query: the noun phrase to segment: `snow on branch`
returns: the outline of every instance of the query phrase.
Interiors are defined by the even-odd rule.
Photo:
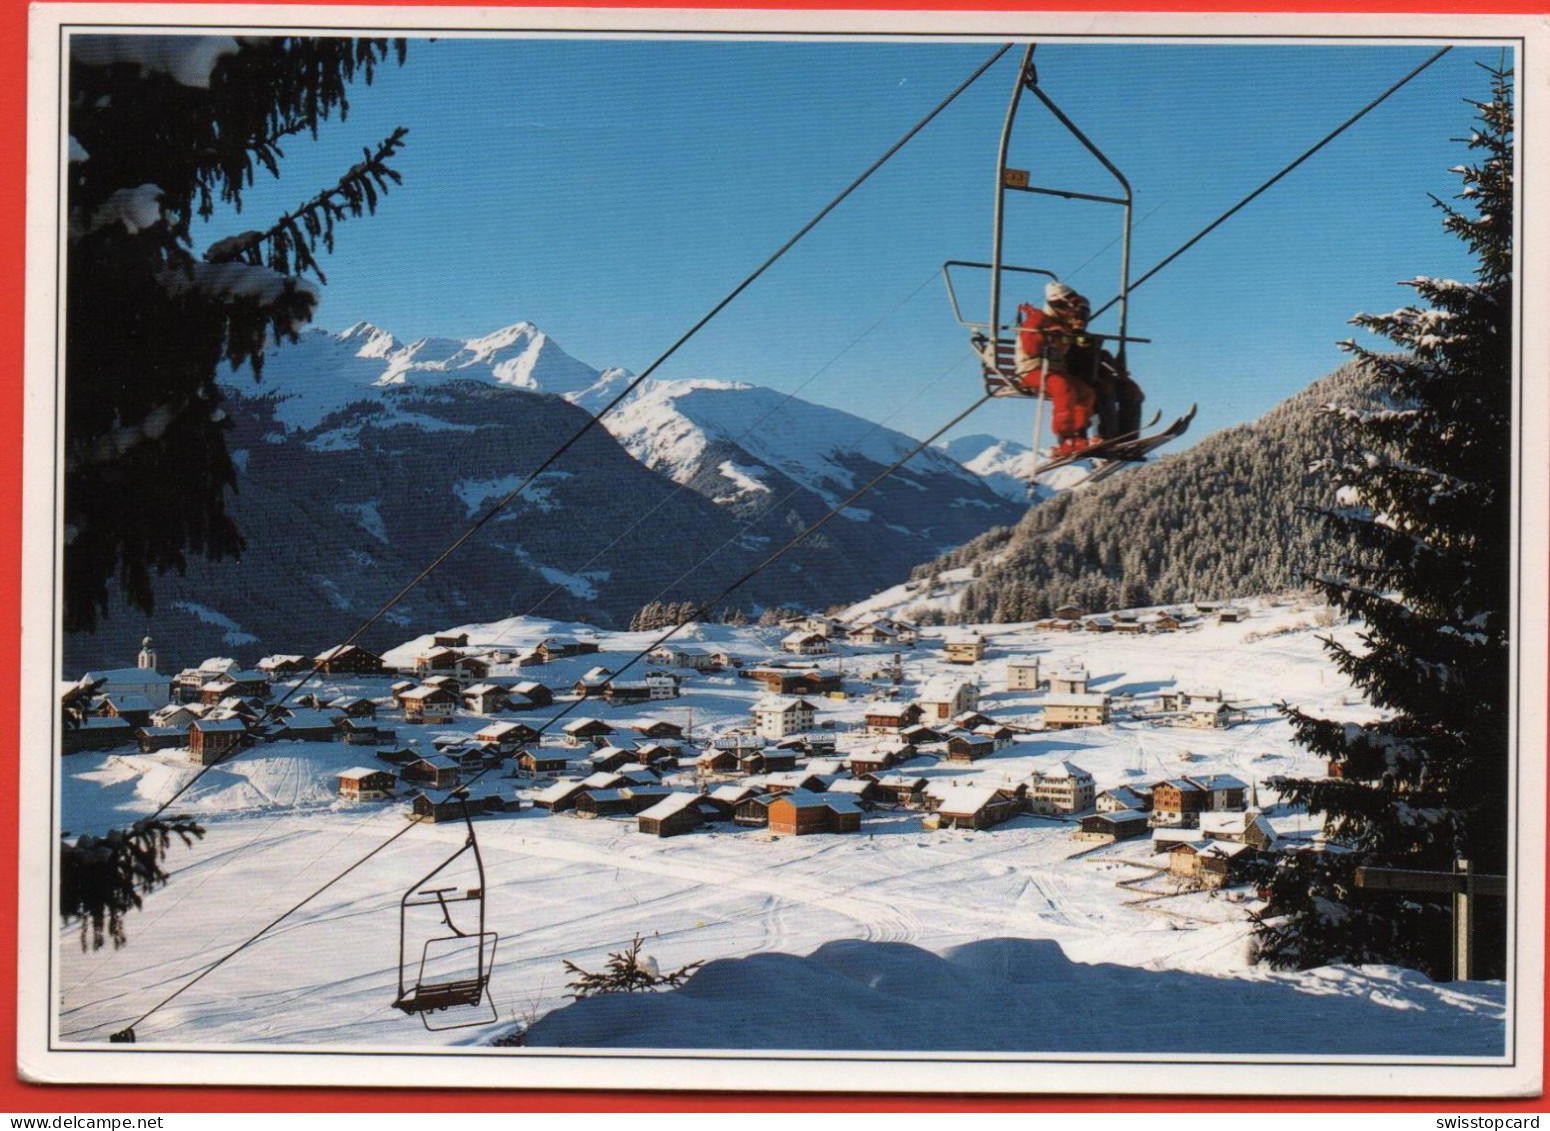
[[[72,63],[90,66],[107,66],[124,63],[139,65],[143,72],[163,72],[182,86],[209,89],[214,68],[223,57],[234,54],[240,49],[237,40],[227,36],[108,34],[79,34],[70,38],[70,56]]]

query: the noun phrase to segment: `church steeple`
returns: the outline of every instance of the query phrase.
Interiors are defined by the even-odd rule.
[[[140,670],[155,671],[157,667],[157,658],[151,636],[147,636],[143,639],[142,648],[138,655],[137,666]]]

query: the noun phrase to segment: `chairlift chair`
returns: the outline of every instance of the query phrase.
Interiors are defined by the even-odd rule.
[[[398,996],[392,1005],[410,1015],[418,1015],[427,1029],[437,1031],[491,1023],[498,1019],[487,990],[499,935],[486,929],[485,882],[484,866],[468,808],[466,790],[453,795],[460,800],[467,834],[465,844],[408,890],[401,899]],[[436,907],[448,934],[436,934],[424,940],[417,965],[411,968],[409,956],[413,909]],[[471,854],[477,874],[477,887],[433,886],[435,880],[466,854]],[[472,949],[473,967],[438,976],[432,966],[454,959]],[[468,930],[458,924],[461,916],[453,909],[461,904],[473,904],[477,909],[477,929]],[[450,1010],[479,1008],[479,1013],[470,1020],[464,1013],[451,1023],[432,1024],[432,1017]]]

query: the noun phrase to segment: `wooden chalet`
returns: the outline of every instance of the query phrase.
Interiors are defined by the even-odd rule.
[[[110,717],[89,717],[79,721],[77,725],[63,727],[61,731],[61,753],[68,754],[89,751],[108,750],[136,743],[135,729],[126,720]]]
[[[971,733],[974,737],[991,739],[995,750],[1002,750],[1013,744],[1016,740],[1016,731],[1011,727],[1000,723],[980,726],[973,729]]]
[[[795,769],[787,771],[766,774],[764,782],[765,793],[778,794],[800,791],[819,793],[825,791],[825,783],[822,777],[806,770]]]
[[[364,697],[346,695],[335,698],[326,704],[330,709],[342,711],[346,716],[357,719],[374,719],[377,712],[377,703],[372,699]]]
[[[790,668],[775,666],[760,666],[741,670],[738,676],[760,682],[769,692],[779,695],[819,696],[843,690],[843,679],[838,673],[822,671],[810,668]]]
[[[147,697],[138,693],[121,693],[103,696],[98,714],[102,716],[122,719],[135,728],[145,727],[151,724],[151,717],[155,707]]]
[[[920,776],[901,773],[877,774],[873,779],[886,800],[912,808],[920,806],[924,801],[924,792],[928,784],[928,779]]]
[[[683,746],[677,743],[665,742],[648,742],[635,745],[634,752],[636,761],[643,766],[676,766],[679,758],[683,756]]]
[[[1095,809],[1100,813],[1110,813],[1128,810],[1144,813],[1150,812],[1152,805],[1152,799],[1150,790],[1121,785],[1097,794],[1094,800]]]
[[[820,833],[837,833],[858,832],[861,826],[861,809],[855,800],[849,797],[797,791],[770,798],[767,807],[767,825],[773,835],[806,835]]]
[[[860,778],[843,778],[831,781],[822,792],[835,796],[849,796],[856,800],[863,809],[871,809],[876,803],[892,799],[872,778],[862,777]]]
[[[602,696],[613,674],[612,670],[601,666],[595,666],[587,671],[573,683],[572,688],[573,694],[580,697]]]
[[[401,697],[406,721],[412,723],[446,723],[452,721],[459,702],[456,694],[442,687],[423,685],[404,693]]]
[[[1151,788],[1153,823],[1158,825],[1194,827],[1198,822],[1198,815],[1209,808],[1211,794],[1197,782],[1187,777],[1179,777],[1154,783]]]
[[[378,800],[392,797],[397,778],[391,771],[361,767],[353,767],[337,773],[338,791],[341,797],[353,800]]]
[[[746,774],[762,774],[794,771],[797,767],[798,756],[795,751],[783,750],[773,747],[767,747],[760,749],[739,752],[739,771]]]
[[[541,740],[541,735],[536,729],[526,723],[509,721],[500,721],[487,724],[475,733],[475,738],[484,742],[491,742],[510,749],[529,743],[535,743]]]
[[[399,776],[404,782],[432,789],[443,790],[455,788],[462,781],[463,767],[459,761],[445,754],[421,754],[400,767]]]
[[[412,801],[412,819],[433,823],[462,822],[466,811],[469,818],[506,811],[516,807],[517,802],[508,802],[496,793],[466,798],[466,810],[464,800],[455,796],[437,799],[418,792]]]
[[[572,746],[593,745],[598,741],[614,734],[615,730],[611,725],[599,719],[589,717],[573,720],[562,728],[566,744]]]
[[[880,742],[851,750],[847,755],[847,767],[852,774],[857,776],[880,773],[915,756],[915,748],[911,744],[900,742]]]
[[[691,832],[705,821],[698,804],[704,800],[701,794],[683,792],[673,792],[637,814],[638,830],[643,833],[660,837],[679,835]]]
[[[553,704],[553,692],[548,686],[536,681],[523,680],[513,683],[510,689],[510,696],[513,710],[522,710],[545,707]]]
[[[433,648],[464,648],[469,646],[469,637],[467,633],[458,634],[437,634],[433,636],[432,643]]]
[[[992,738],[958,734],[949,738],[947,745],[947,761],[956,764],[969,764],[991,755],[995,750],[995,744]]]
[[[481,681],[488,677],[492,666],[489,660],[481,656],[463,655],[455,662],[453,672],[460,677],[472,681]]]
[[[707,820],[730,820],[734,819],[738,805],[752,797],[761,796],[762,792],[754,786],[740,783],[730,783],[718,787],[705,796],[701,808]]]
[[[531,774],[544,776],[562,773],[567,769],[568,761],[565,756],[534,747],[521,750],[516,756],[515,761],[519,768]]]
[[[739,768],[739,757],[735,750],[713,748],[702,753],[696,761],[696,769],[700,774],[724,774],[736,772]]]
[[[1236,777],[1226,774],[1199,775],[1193,778],[1201,787],[1209,792],[1210,798],[1206,808],[1212,811],[1242,810],[1245,806],[1248,785]]]
[[[385,673],[386,667],[380,657],[356,645],[340,645],[326,650],[314,658],[314,664],[323,675],[379,675]]]
[[[1108,840],[1116,841],[1144,837],[1149,827],[1147,814],[1130,808],[1097,813],[1081,817],[1079,836],[1083,839]]]
[[[919,724],[923,713],[922,708],[916,704],[876,703],[867,705],[865,717],[867,733],[874,735],[898,735],[903,730]]]
[[[615,746],[607,746],[594,750],[589,756],[589,763],[594,771],[617,771],[628,765],[637,764],[637,759],[634,750]]]
[[[186,746],[188,742],[188,728],[173,725],[163,726],[147,725],[134,729],[134,738],[142,752],[151,753],[166,749],[174,749]]]
[[[343,716],[335,719],[336,738],[347,745],[367,745],[371,746],[393,742],[396,738],[396,730],[382,730],[374,720],[347,716]]]
[[[734,821],[738,826],[753,827],[767,827],[769,819],[768,805],[776,799],[775,795],[761,793],[745,798],[736,804],[734,811]]]
[[[658,784],[631,784],[614,789],[602,789],[586,790],[576,796],[574,808],[577,815],[584,818],[591,818],[620,815],[636,815],[654,806],[671,795],[673,791],[670,787]]]
[[[275,739],[317,742],[333,742],[340,738],[339,721],[345,717],[340,712],[308,708],[299,708],[290,711],[287,717],[278,720],[272,734]]]
[[[1085,614],[1081,606],[1068,603],[1055,608],[1052,615],[1055,619],[1073,621],[1080,621]]]
[[[204,703],[214,705],[229,697],[267,699],[271,693],[270,680],[264,672],[233,670],[221,674],[199,688],[199,700]]]
[[[299,674],[310,670],[312,665],[302,655],[272,655],[260,659],[254,667],[272,677],[286,675]]]
[[[601,650],[596,642],[582,640],[573,637],[557,636],[546,639],[537,646],[536,650],[546,664],[559,659],[597,653]]]
[[[788,634],[781,639],[781,649],[786,652],[799,655],[825,655],[833,652],[833,645],[828,635],[824,633],[799,629]]]
[[[653,739],[672,739],[681,740],[685,737],[683,725],[666,720],[649,718],[636,721],[630,729],[643,737]]]
[[[1193,881],[1205,888],[1218,888],[1229,885],[1240,878],[1244,867],[1256,854],[1256,849],[1245,843],[1218,841],[1183,841],[1173,845],[1168,853],[1170,873]]]
[[[1259,851],[1267,851],[1274,847],[1279,838],[1274,829],[1258,810],[1247,811],[1205,812],[1199,815],[1199,833],[1202,839],[1244,843]]]
[[[464,683],[459,676],[450,674],[440,674],[427,676],[423,682],[423,686],[434,687],[447,691],[460,700],[461,694],[464,688]]]
[[[462,691],[462,698],[465,708],[474,713],[486,715],[498,713],[507,709],[510,699],[509,692],[503,687],[489,683],[479,683]]]
[[[437,673],[453,673],[463,655],[453,647],[434,647],[415,657],[412,666],[414,673],[422,678]]]
[[[192,760],[201,765],[210,765],[221,761],[238,750],[250,744],[252,740],[247,724],[242,719],[223,719],[215,720],[199,719],[190,724],[188,742]],[[122,724],[127,733],[128,724]]]
[[[423,756],[423,752],[406,746],[399,746],[386,749],[379,749],[374,756],[379,760],[395,766],[401,767],[413,762]]]
[[[605,700],[611,704],[625,704],[647,702],[654,698],[652,686],[646,679],[633,681],[609,680],[601,690]]]
[[[1002,823],[1025,811],[1025,786],[1019,786],[1014,789],[966,786],[928,786],[925,793],[928,815],[926,828],[986,830]]]

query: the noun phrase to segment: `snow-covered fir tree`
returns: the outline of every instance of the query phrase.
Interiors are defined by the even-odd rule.
[[[347,88],[404,47],[382,39],[80,34],[72,37],[69,66],[68,281],[65,315],[65,628],[90,630],[109,606],[112,581],[130,604],[150,612],[155,574],[185,569],[189,555],[229,558],[244,546],[225,504],[236,478],[224,438],[230,427],[215,380],[218,365],[259,370],[266,345],[294,335],[312,317],[323,275],[316,256],[333,247],[335,223],[373,210],[397,174],[387,165],[406,132],[398,129],[339,178],[268,226],[195,248],[194,221],[211,217],[218,205],[240,208],[244,192],[260,171],[279,176],[286,138],[317,131],[322,121],[347,112]]]
[[[1400,963],[1443,975],[1449,968],[1452,924],[1449,897],[1382,894],[1355,887],[1353,869],[1362,864],[1450,871],[1461,857],[1483,873],[1506,873],[1508,863],[1509,661],[1511,538],[1512,335],[1514,174],[1512,71],[1492,70],[1490,100],[1478,103],[1469,163],[1453,168],[1464,185],[1452,204],[1437,199],[1445,228],[1468,245],[1476,266],[1471,282],[1419,277],[1407,283],[1420,301],[1389,314],[1359,316],[1353,323],[1393,343],[1396,353],[1344,344],[1374,376],[1391,403],[1384,411],[1332,411],[1340,452],[1324,464],[1341,489],[1324,519],[1364,550],[1363,563],[1317,579],[1331,602],[1364,624],[1358,648],[1327,644],[1336,664],[1383,714],[1382,720],[1358,726],[1285,708],[1302,744],[1328,761],[1329,777],[1280,782],[1285,797],[1322,816],[1330,850],[1284,856],[1271,878],[1271,913],[1260,926],[1261,954],[1276,966],[1303,967],[1335,961]],[[1487,977],[1503,974],[1504,910],[1489,900],[1476,942]]]

